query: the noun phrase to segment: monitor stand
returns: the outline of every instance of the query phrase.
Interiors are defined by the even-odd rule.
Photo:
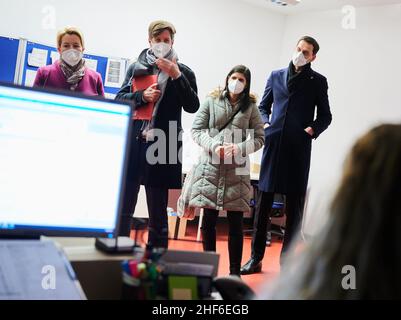
[[[99,250],[110,254],[114,254],[133,253],[136,246],[135,241],[128,237],[119,237],[117,238],[96,238],[95,245],[95,247]]]

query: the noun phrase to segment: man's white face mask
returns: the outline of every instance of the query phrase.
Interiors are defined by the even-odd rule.
[[[163,58],[167,56],[171,49],[171,45],[163,42],[158,42],[160,43],[152,43],[151,47],[152,51],[157,58]]]
[[[228,84],[228,89],[231,93],[235,94],[239,94],[242,93],[245,87],[245,85],[241,82],[238,80],[230,80]]]
[[[292,61],[295,67],[301,67],[307,64],[308,62],[304,55],[300,50],[299,52],[295,52],[293,56]]]
[[[77,65],[82,59],[83,58],[83,54],[81,51],[74,49],[70,49],[63,51],[61,54],[61,58],[69,65],[73,67]]]

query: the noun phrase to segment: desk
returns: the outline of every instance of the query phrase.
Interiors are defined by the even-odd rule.
[[[132,259],[133,255],[111,255],[103,253],[95,248],[95,238],[47,238],[52,240],[64,251],[72,266],[88,300],[116,300],[121,298],[122,283],[121,262],[128,259]],[[44,236],[42,239],[46,239]]]
[[[42,237],[42,241],[48,239],[55,242],[57,246],[64,251],[72,266],[88,300],[117,300],[121,299],[122,285],[122,277],[121,262],[133,258],[133,254],[126,254],[116,255],[106,254],[100,251],[95,248],[95,238],[52,238]],[[211,297],[212,300],[218,300],[222,298],[218,293],[214,292]],[[178,260],[185,259],[185,252]],[[204,260],[211,263],[213,257]],[[203,253],[203,254],[212,256],[214,253]],[[216,266],[216,276],[217,274],[218,263]]]

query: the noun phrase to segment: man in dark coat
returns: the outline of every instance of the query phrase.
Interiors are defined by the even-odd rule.
[[[199,107],[195,75],[191,69],[183,64],[177,62],[178,57],[173,48],[175,29],[171,23],[164,21],[153,21],[149,27],[149,40],[150,48],[143,50],[136,62],[129,67],[125,80],[115,99],[132,100],[135,108],[125,192],[123,199],[122,218],[120,228],[120,236],[129,236],[131,228],[132,217],[137,201],[140,185],[145,185],[149,217],[149,233],[148,244],[154,247],[168,247],[168,230],[167,215],[168,189],[181,189],[182,179],[182,166],[181,161],[182,135],[181,114],[183,109],[190,113],[195,113]]]
[[[251,259],[242,267],[241,274],[249,274],[261,271],[262,264],[261,262],[264,256],[268,226],[270,221],[269,217],[275,193],[286,195],[286,227],[281,256],[286,252],[294,235],[298,230],[302,221],[310,164],[312,139],[316,139],[330,124],[332,119],[328,98],[328,86],[326,78],[311,69],[311,62],[315,60],[319,47],[315,39],[306,36],[299,40],[296,51],[288,68],[272,72],[267,82],[263,97],[259,107],[265,126],[265,145],[263,153],[259,183],[259,190],[255,213],[254,228]]]

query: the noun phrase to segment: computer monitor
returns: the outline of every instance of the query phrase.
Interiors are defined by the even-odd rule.
[[[0,237],[37,237],[41,235],[54,236],[112,237],[117,233],[119,221],[128,151],[132,110],[131,106],[127,103],[79,95],[0,84]]]

